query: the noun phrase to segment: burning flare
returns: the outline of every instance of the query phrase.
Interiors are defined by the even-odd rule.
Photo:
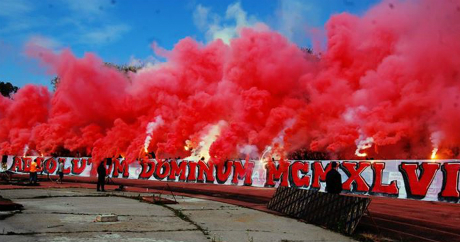
[[[432,133],[430,138],[433,148],[431,155],[431,159],[436,159],[436,157],[441,141],[444,137],[444,136],[443,132],[439,131],[437,131]]]
[[[191,147],[192,143],[192,142],[188,140],[186,142],[186,146],[183,148],[186,150],[192,150],[192,155],[183,159],[187,160],[196,161],[204,157],[205,161],[209,161],[210,157],[209,151],[212,144],[216,141],[220,134],[223,127],[227,125],[227,123],[226,122],[221,120],[216,124],[206,128],[203,130],[208,130],[206,134],[201,137],[200,142],[199,142],[197,147]]]
[[[433,148],[431,156],[431,159],[436,159],[436,155],[438,150],[438,148]]]
[[[357,142],[357,148],[355,152],[355,155],[359,157],[366,157],[367,155],[366,153],[362,153],[361,151],[369,148],[372,147],[373,142],[374,144],[374,139],[371,137],[369,137],[363,140],[358,139]]]
[[[271,146],[267,146],[262,154],[262,155],[259,160],[260,164],[266,163],[265,161],[264,163],[264,158],[267,153],[272,151],[272,147]]]

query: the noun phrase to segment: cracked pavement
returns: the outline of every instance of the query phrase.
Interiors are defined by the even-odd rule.
[[[354,241],[347,237],[328,230],[292,219],[224,203],[188,197],[176,196],[178,204],[168,205],[157,205],[139,201],[139,196],[147,196],[152,194],[132,192],[114,192],[98,193],[94,190],[73,188],[71,189],[26,189],[0,190],[0,195],[24,206],[24,210],[0,221],[0,241],[142,241],[162,241],[166,242],[185,241],[219,241],[223,242],[268,241]],[[118,214],[119,222],[94,222],[97,214]],[[166,198],[173,199],[169,196],[161,195]]]

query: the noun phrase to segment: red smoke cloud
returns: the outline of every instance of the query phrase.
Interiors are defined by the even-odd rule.
[[[96,160],[121,154],[131,161],[142,155],[146,137],[151,136],[148,151],[155,151],[160,158],[191,155],[184,147],[199,149],[209,142],[211,159],[215,161],[255,154],[261,155],[265,151],[288,152],[301,148],[330,153],[335,158],[356,159],[356,145],[373,147],[362,151],[376,158],[429,158],[432,149],[438,146],[440,157],[447,158],[459,157],[460,131],[460,1],[423,1],[383,2],[360,17],[344,13],[333,16],[327,23],[327,50],[319,56],[307,54],[277,32],[268,30],[243,29],[240,36],[227,45],[218,40],[205,45],[188,38],[179,41],[172,51],[159,51],[167,58],[167,62],[126,75],[104,64],[100,58],[90,53],[78,59],[68,50],[57,53],[31,45],[27,49],[28,54],[39,59],[50,71],[60,77],[60,84],[55,93],[49,93],[46,88],[29,85],[21,88],[12,101],[0,96],[0,140],[2,153],[22,155],[27,144],[31,152],[49,154],[66,150],[92,156]],[[165,120],[150,133],[146,132],[147,125],[158,118]]]

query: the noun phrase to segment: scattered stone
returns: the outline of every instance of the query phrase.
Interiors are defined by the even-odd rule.
[[[160,196],[146,196],[142,197],[142,200],[149,203],[158,204],[176,204],[179,202],[168,199],[165,198]]]
[[[48,228],[54,228],[63,226],[65,225],[60,224],[62,225],[52,225],[46,227]]]
[[[96,222],[117,222],[118,220],[118,216],[114,214],[108,214],[104,215],[98,215],[96,218]]]

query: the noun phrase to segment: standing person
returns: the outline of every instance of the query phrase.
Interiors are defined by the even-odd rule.
[[[341,176],[339,172],[337,171],[338,167],[338,166],[337,162],[333,161],[335,162],[331,162],[331,165],[332,169],[327,173],[326,178],[326,191],[329,193],[336,194],[340,194],[342,190],[342,185]]]
[[[101,161],[97,169],[98,177],[97,187],[97,191],[101,191],[105,192],[104,185],[105,185],[106,169],[105,164],[104,166],[104,161]]]
[[[30,184],[37,184],[37,172],[39,169],[35,158],[34,160],[32,160],[30,167],[30,176],[29,181],[30,179]]]
[[[64,163],[62,159],[59,160],[58,170],[59,178],[57,182],[62,184],[63,183],[64,169]]]

